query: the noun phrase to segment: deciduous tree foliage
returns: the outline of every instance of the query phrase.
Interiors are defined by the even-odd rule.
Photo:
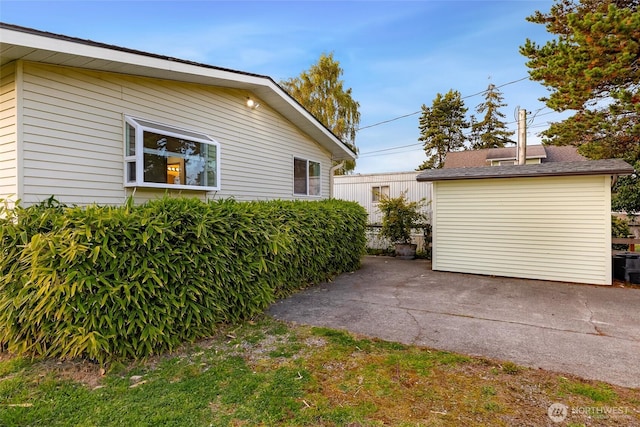
[[[505,144],[515,142],[510,140],[514,133],[513,131],[508,131],[504,121],[505,115],[499,109],[507,105],[503,101],[503,97],[500,91],[494,84],[490,83],[484,95],[484,102],[480,103],[476,108],[477,113],[484,114],[482,121],[476,121],[472,115],[471,124],[471,149],[500,148],[505,146]]]
[[[544,142],[556,145],[577,145],[582,154],[593,159],[616,157],[624,159],[639,166],[640,156],[640,13],[638,0],[557,0],[548,13],[538,11],[527,19],[531,22],[545,25],[548,32],[558,37],[541,46],[528,39],[519,51],[529,59],[527,64],[531,78],[540,82],[550,90],[550,95],[544,100],[547,106],[557,111],[574,110],[575,114],[564,121],[552,124],[547,131],[543,132]],[[620,186],[636,186],[619,192],[618,199],[614,201],[614,207],[632,212],[640,210],[639,197],[622,199],[626,193],[631,195],[640,193],[640,185],[637,178],[633,177],[619,180]]]
[[[316,64],[312,65],[308,70],[302,72],[300,76],[281,81],[280,85],[315,117],[355,152],[357,153],[355,139],[360,120],[359,103],[352,98],[352,88],[345,89],[343,80],[341,78],[343,71],[338,61],[334,59],[332,53],[327,55],[323,53]],[[342,171],[336,171],[340,174],[355,169],[355,161],[347,161]]]
[[[419,140],[424,143],[424,148],[427,158],[418,168],[418,170],[441,168],[444,164],[447,152],[463,149],[466,138],[463,131],[470,126],[465,117],[467,110],[458,91],[451,90],[444,95],[438,93],[431,106],[422,105],[422,114],[419,120],[420,135]]]

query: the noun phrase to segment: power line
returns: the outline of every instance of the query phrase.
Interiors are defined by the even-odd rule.
[[[387,152],[412,147],[423,145],[421,141],[420,143],[417,143],[383,149],[360,153],[359,158],[374,157],[380,156]],[[535,111],[530,119],[529,118],[528,128],[534,128],[548,126],[548,122],[543,124],[539,124],[533,125],[534,120],[538,117],[556,113],[555,111],[551,111],[543,113],[539,113],[543,110],[549,107],[543,106]],[[374,124],[360,128],[358,130],[367,128],[387,123],[420,113],[422,111],[418,111]],[[524,77],[503,84],[495,87],[498,88],[528,79],[528,77]],[[489,90],[485,90],[480,92],[463,97],[460,99],[465,99],[485,93]],[[390,154],[399,154],[414,151],[412,150],[405,150]],[[517,118],[515,121],[505,123],[505,125],[514,124],[518,122]],[[463,135],[468,137],[472,133],[468,133]],[[515,143],[515,141],[511,141],[510,142]],[[519,106],[516,111],[519,109]]]
[[[389,148],[385,149],[376,150],[363,153],[358,157],[360,157],[368,155],[375,153],[390,151],[398,149],[416,146],[421,145],[423,145],[422,141],[421,143],[417,143],[406,145],[394,147]]]
[[[368,151],[359,155],[358,158],[367,157],[372,157],[379,156],[381,152],[389,151],[398,150],[402,148],[416,147],[424,144],[421,142],[417,142],[419,143],[406,145],[401,145],[397,147],[385,148],[381,150]],[[397,153],[392,153],[395,154],[399,154]],[[404,153],[404,151],[401,152]]]
[[[362,155],[358,156],[359,160],[361,158],[366,158],[382,156],[386,154],[387,153],[376,153],[374,154]],[[415,149],[410,149],[412,150],[404,150],[391,153],[389,154],[393,155],[411,152],[415,151]],[[422,143],[418,144],[415,145],[422,145]]]
[[[496,89],[499,88],[516,83],[520,82],[521,81],[526,80],[530,77],[526,76],[503,84],[501,85],[495,86]],[[461,99],[466,99],[475,96],[483,94],[489,91],[486,88],[485,90],[480,92],[462,97]]]
[[[373,127],[392,122],[397,120],[415,115],[421,113],[422,109],[418,111],[414,112],[379,122],[369,125],[358,128],[357,131]],[[495,89],[499,88],[516,83],[528,79],[528,76],[515,80],[496,86]],[[484,94],[489,90],[485,88],[485,90],[472,94],[460,98],[465,99]]]
[[[400,116],[390,119],[369,125],[358,128],[357,131],[377,126],[391,122],[404,118],[412,116],[420,113],[422,111],[418,111],[416,112],[415,112]]]
[[[531,125],[533,122],[535,118],[540,112],[546,108],[548,107],[544,106],[535,111],[530,119],[529,118],[528,125]]]
[[[423,145],[423,142],[416,143],[383,149],[366,152],[362,153],[357,157],[361,158],[374,157],[380,156],[389,151],[399,150],[405,148],[414,147]],[[548,121],[547,123],[537,124],[528,123],[527,129],[538,128],[548,126]],[[537,114],[543,109],[547,107],[542,107],[536,111],[533,118],[556,113],[555,111],[545,112],[547,113]],[[397,152],[391,153],[392,154],[400,154],[413,151],[414,150],[405,150]],[[467,136],[471,135],[471,133],[465,133],[462,135]],[[517,122],[517,121],[505,123],[508,124],[512,124]],[[514,143],[516,141],[508,141]]]

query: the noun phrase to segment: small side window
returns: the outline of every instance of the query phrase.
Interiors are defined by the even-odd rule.
[[[380,202],[381,198],[385,197],[389,197],[390,192],[389,191],[389,186],[373,186],[372,189],[372,203],[376,203]]]
[[[321,163],[301,158],[294,158],[294,194],[296,195],[321,196]]]

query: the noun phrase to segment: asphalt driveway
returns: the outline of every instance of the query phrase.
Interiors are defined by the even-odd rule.
[[[271,306],[268,312],[275,318],[300,324],[330,327],[386,340],[514,362],[521,365],[574,374],[584,378],[599,380],[628,387],[640,388],[640,288],[609,287],[450,273],[431,271],[430,262],[422,260],[404,261],[392,257],[364,257],[362,270],[338,276],[334,281],[309,288]]]

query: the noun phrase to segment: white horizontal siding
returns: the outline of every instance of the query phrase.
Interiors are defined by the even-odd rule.
[[[0,199],[5,199],[13,202],[19,198],[17,184],[17,112],[16,89],[16,68],[15,63],[11,63],[0,68]]]
[[[221,189],[214,197],[233,197],[239,200],[282,199],[300,198],[293,195],[293,156],[322,162],[322,197],[328,197],[329,170],[331,166],[329,154],[290,123],[263,103],[256,111],[248,109],[245,103],[248,92],[164,81],[126,77],[131,84],[124,89],[124,93],[138,111],[129,114],[174,124],[178,121],[185,127],[206,133],[221,143]],[[158,103],[158,99],[168,99],[169,102]]]
[[[60,196],[63,202],[81,204],[91,203],[108,204],[121,204],[129,194],[134,194],[137,202],[163,196],[166,190],[124,189],[123,116],[129,115],[207,134],[219,142],[221,149],[221,190],[215,193],[192,192],[180,193],[203,198],[234,197],[239,200],[280,199],[300,198],[293,195],[293,156],[320,161],[322,168],[322,198],[329,195],[330,154],[264,103],[256,110],[249,110],[245,104],[248,92],[223,88],[31,63],[24,63],[24,197],[26,202],[36,202],[52,195]]]
[[[610,178],[601,176],[565,177],[444,181],[434,183],[433,268],[437,270],[596,284],[611,284],[610,221]]]
[[[333,198],[356,202],[363,206],[369,215],[368,220],[370,224],[381,224],[382,218],[377,203],[373,202],[373,188],[381,186],[389,186],[389,193],[390,197],[397,197],[406,191],[408,200],[413,201],[424,199],[429,203],[432,197],[432,183],[417,182],[416,179],[418,172],[399,172],[397,173],[363,174],[338,176],[334,177],[334,191]],[[429,216],[432,208],[428,203],[423,210]]]

